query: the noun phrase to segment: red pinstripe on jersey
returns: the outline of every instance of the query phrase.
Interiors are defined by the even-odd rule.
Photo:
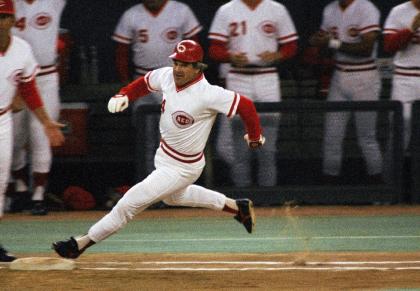
[[[162,139],[161,140],[160,148],[169,156],[173,158],[178,161],[185,163],[193,163],[199,161],[203,158],[204,152],[202,152],[194,154],[184,154],[177,151],[171,147]]]

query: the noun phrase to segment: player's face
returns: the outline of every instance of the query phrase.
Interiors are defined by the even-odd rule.
[[[179,87],[180,87],[186,84],[194,79],[199,75],[200,71],[199,69],[194,67],[191,63],[181,62],[182,61],[173,60],[173,73],[175,84]]]
[[[155,11],[155,10],[159,10],[162,5],[167,1],[166,0],[143,0],[143,4],[150,10]]]
[[[0,34],[3,35],[7,35],[11,32],[10,31],[14,24],[15,20],[14,16],[9,14],[0,14]]]

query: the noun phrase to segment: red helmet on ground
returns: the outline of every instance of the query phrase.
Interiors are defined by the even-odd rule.
[[[174,53],[169,56],[172,59],[178,60],[182,62],[194,63],[197,62],[202,62],[204,53],[202,48],[200,44],[195,41],[191,40],[183,40],[177,44],[175,48]]]
[[[0,0],[0,14],[7,14],[14,15],[15,13],[14,5],[12,0]]]

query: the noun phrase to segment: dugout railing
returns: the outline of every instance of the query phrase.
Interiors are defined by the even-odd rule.
[[[257,103],[256,108],[261,114],[268,113],[278,114],[280,119],[279,134],[277,145],[279,153],[277,163],[279,175],[277,185],[270,187],[263,187],[256,185],[244,188],[234,187],[229,178],[229,171],[217,155],[215,148],[217,126],[209,141],[206,151],[207,167],[197,183],[223,192],[234,198],[246,196],[254,200],[256,205],[275,205],[291,202],[301,204],[391,204],[404,202],[403,193],[403,124],[401,103],[397,101],[333,102],[304,100],[298,101],[285,101],[277,103]],[[377,112],[377,135],[384,158],[383,182],[372,182],[367,179],[363,159],[358,148],[357,141],[351,121],[348,126],[344,146],[343,161],[344,165],[342,182],[334,184],[327,184],[322,182],[321,167],[322,155],[320,149],[322,145],[323,127],[325,112],[344,111],[351,112],[364,111]],[[136,144],[135,148],[136,180],[144,178],[147,174],[143,168],[145,162],[142,148],[146,139],[153,138],[144,136],[145,126],[158,126],[146,124],[145,117],[149,114],[160,114],[160,105],[145,105],[138,108],[134,117],[134,121]]]
[[[411,143],[408,150],[410,160],[411,172],[410,186],[411,186],[410,192],[411,196],[411,203],[420,203],[420,101],[415,101],[412,106],[411,132]]]

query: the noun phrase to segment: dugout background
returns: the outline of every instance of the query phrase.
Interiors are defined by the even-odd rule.
[[[106,110],[106,104],[109,97],[115,94],[122,85],[117,82],[114,60],[114,43],[111,36],[120,17],[125,10],[141,1],[125,0],[103,0],[83,1],[69,0],[62,19],[62,27],[69,30],[72,40],[72,44],[68,66],[69,77],[60,89],[63,103],[83,102],[87,104],[88,110],[86,126],[88,149],[83,155],[56,155],[51,174],[50,191],[59,195],[68,185],[79,185],[92,192],[98,200],[98,205],[103,205],[111,188],[123,185],[131,185],[145,176],[141,171],[141,140],[138,123],[141,119],[138,114],[131,116],[130,111],[121,114],[110,116]],[[281,125],[279,129],[282,137],[278,144],[279,189],[262,189],[257,185],[249,189],[233,189],[223,161],[215,159],[198,183],[219,189],[234,197],[243,195],[254,196],[260,205],[277,204],[292,201],[299,203],[324,204],[371,204],[408,203],[420,201],[419,186],[415,182],[418,171],[411,171],[409,167],[420,168],[410,159],[419,155],[397,153],[399,160],[392,163],[391,171],[399,170],[400,178],[388,180],[391,174],[387,174],[386,181],[378,183],[367,178],[363,159],[357,146],[352,122],[348,126],[348,135],[345,141],[343,177],[339,185],[328,185],[323,182],[320,175],[321,153],[324,113],[320,112],[283,112],[281,116]],[[316,72],[302,65],[299,56],[278,68],[282,79],[282,93],[284,101],[297,101],[303,104],[322,101],[324,97],[318,95],[317,88]],[[284,0],[280,2],[286,6],[291,14],[298,31],[300,54],[305,47],[308,37],[318,29],[323,7],[331,1]],[[193,9],[204,28],[200,35],[203,46],[207,48],[207,32],[214,14],[218,7],[227,1],[216,1],[190,0],[185,2]],[[81,70],[80,47],[97,47],[98,83],[92,85],[81,81]],[[393,126],[387,117],[387,108],[378,109],[378,135],[384,155],[387,150],[388,135]],[[392,7],[406,1],[381,1],[373,1],[381,11],[382,23]],[[210,66],[206,74],[208,80],[213,83],[217,82],[217,65],[207,60]],[[390,79],[384,79],[381,100],[389,99]],[[212,155],[212,144],[217,133],[217,127],[210,139],[207,155]],[[390,58],[379,50],[379,57],[386,59]],[[400,117],[394,114],[392,121]]]

